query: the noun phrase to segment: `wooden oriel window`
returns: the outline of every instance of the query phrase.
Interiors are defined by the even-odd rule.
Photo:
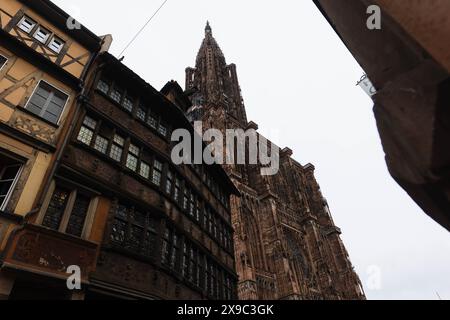
[[[135,207],[123,204],[118,204],[114,213],[114,219],[110,235],[111,242],[127,250],[150,258],[154,258],[157,238],[157,219],[153,218],[150,214],[135,208]]]
[[[86,236],[91,226],[86,222],[90,222],[95,210],[96,204],[95,197],[83,190],[57,183],[56,182],[51,189],[50,197],[46,200],[46,204],[39,219],[41,224],[46,227],[60,232],[69,234],[78,237],[82,237]]]
[[[101,77],[97,82],[97,90],[108,96],[124,109],[130,113],[133,113],[136,108],[135,117],[145,123],[154,130],[166,138],[169,134],[169,124],[157,113],[146,105],[146,103],[142,97],[137,97],[120,84],[105,77]]]
[[[132,142],[130,138],[120,134],[113,128],[106,125],[103,120],[98,120],[87,114],[83,119],[77,137],[78,141],[87,145],[114,160],[124,167],[150,182],[171,197],[176,204],[188,215],[195,221],[214,239],[223,247],[228,251],[232,250],[231,245],[231,232],[229,227],[218,213],[202,199],[198,192],[189,186],[187,182],[172,169],[170,167],[169,163],[160,161],[151,150],[141,147],[137,143]],[[209,179],[209,184],[212,184],[211,179]]]
[[[219,299],[232,299],[232,278],[228,271],[215,262],[209,257],[198,247],[192,242],[184,236],[180,236],[172,227],[166,227],[162,237],[161,264],[164,266],[181,275],[184,280],[200,288],[208,295],[213,298]]]
[[[164,167],[164,163],[153,156],[145,149],[132,142],[126,143],[129,139],[121,135],[98,120],[86,115],[83,119],[77,136],[77,140],[102,153],[109,156],[112,159],[122,164],[142,177],[149,180],[160,188],[163,181]],[[123,157],[124,153],[127,156]]]

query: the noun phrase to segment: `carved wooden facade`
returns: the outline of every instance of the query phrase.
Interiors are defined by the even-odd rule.
[[[250,165],[225,165],[226,170],[241,193],[241,197],[232,197],[232,219],[235,232],[235,246],[236,266],[239,277],[238,295],[242,299],[364,299],[364,293],[358,277],[354,271],[343,243],[340,238],[340,230],[334,224],[326,202],[314,177],[314,167],[309,164],[304,166],[292,159],[292,151],[286,148],[281,151],[279,173],[273,176],[260,176],[260,166]],[[227,65],[223,54],[213,36],[209,23],[205,30],[205,38],[197,56],[196,68],[186,68],[186,88],[191,97],[194,105],[188,112],[188,117],[192,120],[202,120],[204,129],[215,128],[223,132],[227,129],[257,129],[257,125],[247,119],[234,64]]]
[[[87,269],[89,285],[84,287],[83,294],[85,299],[111,298],[132,299],[231,299],[235,297],[237,279],[234,266],[233,235],[229,202],[230,194],[238,192],[220,166],[199,167],[175,166],[171,160],[170,131],[175,128],[186,128],[193,133],[193,129],[183,113],[162,94],[155,90],[111,55],[103,53],[96,62],[95,77],[91,81],[72,135],[62,157],[61,163],[42,209],[35,223],[52,226],[58,219],[57,201],[65,190],[76,189],[77,194],[88,196],[89,208],[84,214],[84,227],[80,241],[94,242],[97,254],[94,264]],[[68,228],[62,222],[56,224],[60,232],[68,233]],[[80,207],[78,196],[74,196],[73,208]],[[94,223],[89,229],[88,222]]]

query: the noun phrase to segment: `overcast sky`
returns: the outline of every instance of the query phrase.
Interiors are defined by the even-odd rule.
[[[184,71],[187,66],[194,66],[195,58],[203,38],[206,20],[210,21],[214,36],[223,50],[228,63],[236,63],[248,117],[259,125],[260,132],[282,147],[289,146],[294,152],[294,158],[303,164],[310,162],[316,166],[316,176],[328,201],[336,224],[342,228],[344,241],[369,299],[439,299],[450,299],[450,234],[425,215],[422,211],[392,179],[388,173],[372,110],[372,102],[356,84],[363,72],[357,63],[320,13],[310,0],[257,1],[219,0],[170,0],[126,53],[124,63],[159,90],[170,79],[177,80],[184,88]],[[119,54],[126,44],[160,5],[162,0],[129,0],[125,1],[89,0],[53,0],[97,35],[112,34],[114,38],[111,54]],[[381,273],[381,287],[375,288],[371,280],[378,269]]]

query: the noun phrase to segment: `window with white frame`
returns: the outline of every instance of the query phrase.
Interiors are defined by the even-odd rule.
[[[33,36],[34,38],[43,44],[46,44],[51,35],[51,32],[41,26],[39,26]]]
[[[65,44],[64,40],[63,40],[55,35],[52,35],[52,32],[46,28],[42,26],[37,24],[34,20],[29,17],[24,15],[17,25],[18,28],[24,32],[31,35],[35,39],[41,43],[45,45],[50,49],[56,53],[60,53]],[[32,35],[31,33],[35,30]]]
[[[8,157],[0,153],[0,210],[4,211],[6,207],[18,180],[19,177],[22,170],[23,164],[16,160]]]
[[[59,54],[64,46],[65,42],[59,38],[55,36],[53,36],[53,37],[48,45],[49,48],[53,51]]]
[[[34,28],[36,26],[36,22],[27,16],[24,16],[19,22],[17,25],[20,29],[26,33],[30,33]]]
[[[57,124],[68,100],[69,96],[51,85],[44,81],[40,81],[33,94],[25,107],[26,109],[44,119],[52,123]]]

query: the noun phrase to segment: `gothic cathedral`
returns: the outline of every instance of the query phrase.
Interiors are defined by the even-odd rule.
[[[340,237],[341,231],[334,223],[327,203],[314,176],[314,166],[310,164],[302,165],[292,158],[292,152],[288,147],[280,151],[280,168],[278,174],[271,176],[261,176],[259,165],[224,165],[226,171],[240,192],[242,197],[232,197],[232,222],[235,232],[234,238],[235,244],[236,269],[239,276],[238,293],[240,299],[303,299],[307,300],[330,299],[366,299],[360,280],[354,270],[344,245]],[[186,68],[186,92],[190,93],[193,105],[187,113],[191,121],[199,120],[203,121],[203,130],[210,128],[220,129],[224,134],[226,129],[259,129],[255,123],[247,120],[246,112],[238,80],[235,64],[227,64],[224,56],[213,35],[209,22],[205,30],[205,37],[197,56],[195,68]]]

